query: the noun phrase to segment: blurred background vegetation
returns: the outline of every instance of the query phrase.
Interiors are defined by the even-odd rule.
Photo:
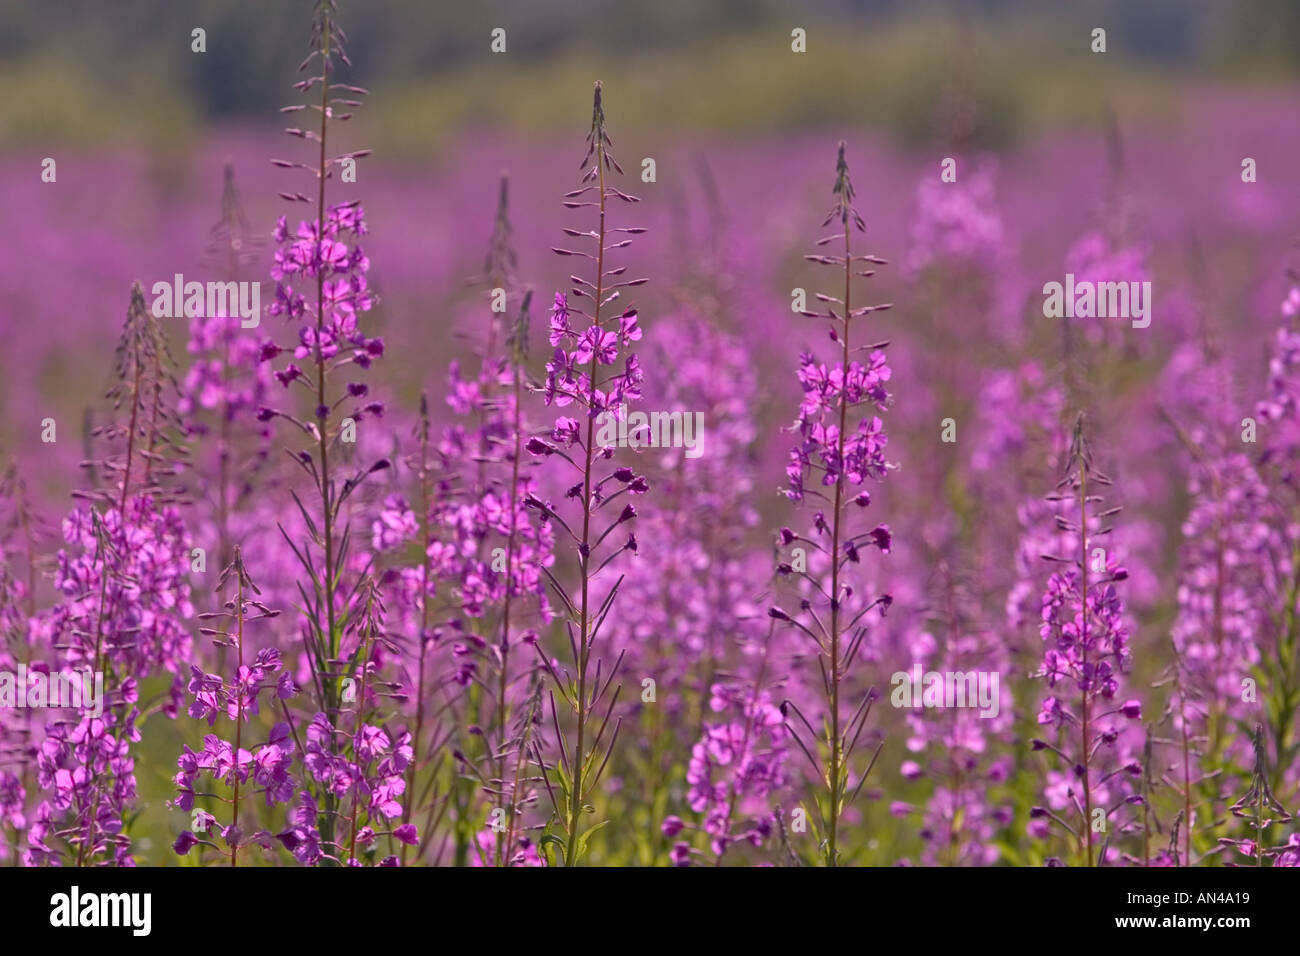
[[[647,4],[617,0],[477,0],[473,4],[414,0],[366,0],[343,4],[342,17],[358,72],[352,80],[377,88],[373,108],[365,113],[369,141],[395,158],[418,160],[446,147],[466,126],[492,126],[530,132],[572,125],[570,100],[551,95],[556,88],[587,88],[593,75],[618,84],[623,123],[668,132],[752,133],[804,129],[849,121],[889,130],[905,145],[930,138],[944,106],[945,83],[968,86],[982,112],[971,120],[971,138],[996,147],[1055,124],[1096,123],[1106,99],[1122,96],[1131,114],[1158,116],[1172,108],[1172,89],[1191,80],[1235,84],[1284,83],[1300,75],[1300,4],[1293,0],[803,0],[662,0]],[[209,121],[268,120],[289,97],[299,52],[306,53],[309,0],[7,0],[0,8],[0,78],[9,94],[0,101],[0,149],[31,143],[102,145],[117,138],[174,148]],[[1099,25],[1108,31],[1107,81],[1098,84],[1089,31]],[[808,54],[790,56],[790,30],[797,26],[808,30]],[[490,30],[507,29],[508,55],[489,56]],[[207,53],[190,52],[190,30],[207,30]]]

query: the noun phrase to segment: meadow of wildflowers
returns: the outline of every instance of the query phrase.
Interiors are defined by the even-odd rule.
[[[427,171],[372,154],[347,28],[362,4],[302,3],[305,56],[274,141],[259,128],[214,130],[159,193],[140,151],[114,148],[93,161],[4,154],[0,190],[12,222],[0,283],[4,331],[0,513],[0,864],[14,867],[191,866],[1300,866],[1300,436],[1300,274],[1288,270],[1299,210],[1297,97],[1206,93],[1172,132],[1106,122],[1102,134],[1054,131],[998,153],[947,127],[933,151],[904,151],[835,123],[790,140],[663,142],[620,121],[618,87],[585,77],[567,128],[536,137],[482,132]],[[1043,301],[1053,281],[1123,308],[1055,314]]]

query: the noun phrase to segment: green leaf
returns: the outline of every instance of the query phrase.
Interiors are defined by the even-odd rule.
[[[562,761],[557,761],[553,769],[562,792],[566,798],[564,802],[568,804],[568,798],[571,793],[571,782],[564,768]]]
[[[539,846],[547,856],[548,865],[554,865],[555,862],[547,848],[552,845],[558,848],[559,859],[563,859],[565,848],[564,841],[552,833],[547,833],[542,835],[539,841]]]
[[[591,835],[610,823],[608,819],[594,825],[581,834],[578,838],[575,849],[575,859],[580,859],[585,855],[588,842]]]

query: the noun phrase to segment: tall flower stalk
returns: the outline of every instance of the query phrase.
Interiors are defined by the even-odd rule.
[[[532,291],[517,289],[509,207],[509,179],[503,177],[483,276],[506,307],[517,301],[513,318],[494,309],[478,375],[473,379],[461,379],[457,362],[452,364],[449,403],[457,413],[474,416],[473,430],[457,424],[447,430],[442,449],[446,466],[460,478],[438,507],[440,569],[451,585],[467,630],[456,678],[466,689],[459,705],[459,757],[467,771],[456,786],[457,854],[462,863],[476,854],[477,861],[509,866],[517,855],[512,841],[519,824],[515,818],[528,795],[515,789],[519,761],[528,762],[520,742],[533,728],[514,719],[514,706],[533,699],[529,669],[537,666],[530,652],[522,667],[517,646],[536,642],[536,631],[529,625],[552,618],[542,571],[554,561],[552,527],[538,522],[525,503],[536,487],[531,471],[537,462],[524,454],[529,432],[523,401],[530,384],[526,372]],[[489,832],[474,834],[481,820],[472,780],[477,777],[489,807]]]
[[[516,596],[526,592],[527,583],[517,579],[519,574],[521,521],[528,524],[528,516],[523,511],[524,491],[533,485],[522,473],[525,423],[522,416],[531,294],[525,293],[516,323],[509,336],[511,444],[509,451],[510,477],[503,500],[509,511],[509,528],[505,553],[505,590],[501,610],[495,726],[497,755],[495,785],[497,793],[496,808],[504,814],[504,829],[499,824],[496,862],[501,866],[509,865],[522,807],[521,774],[527,763],[527,746],[536,713],[536,694],[528,693],[528,715],[512,729],[511,688],[514,678],[511,670],[512,626],[518,628],[518,621],[511,618]],[[540,582],[537,572],[550,558],[549,541],[539,550],[540,538],[529,523],[530,539],[527,557],[533,566],[533,578]],[[549,616],[549,608],[543,606],[543,616]]]
[[[76,495],[90,503],[71,512],[62,528],[67,547],[59,552],[54,584],[65,600],[36,622],[35,635],[47,642],[59,666],[87,670],[103,679],[102,718],[90,712],[49,722],[37,756],[37,783],[50,794],[37,808],[25,861],[34,865],[71,856],[80,867],[101,859],[119,865],[132,864],[126,818],[137,794],[130,743],[139,739],[138,724],[156,709],[174,717],[180,693],[178,670],[189,656],[191,641],[181,622],[191,616],[188,535],[175,504],[182,498],[174,478],[186,450],[175,436],[176,420],[172,410],[176,387],[164,336],[137,282],[133,289],[115,360],[116,381],[108,393],[115,415],[94,434],[113,450],[95,465],[112,484]],[[160,671],[174,675],[171,690],[156,701],[141,701],[139,681]]]
[[[216,590],[219,595],[233,578],[234,596],[221,611],[200,614],[200,619],[220,623],[200,629],[220,646],[235,649],[236,669],[232,680],[191,665],[189,716],[214,724],[222,715],[233,722],[233,741],[207,734],[201,752],[185,746],[174,781],[179,795],[172,805],[192,814],[194,830],[183,830],[172,845],[175,852],[183,856],[199,845],[228,855],[229,866],[238,867],[239,850],[256,846],[271,851],[273,838],[267,829],[246,833],[250,813],[241,814],[244,801],[258,793],[267,807],[288,803],[295,793],[290,771],[295,756],[290,724],[278,721],[254,753],[250,748],[250,720],[260,713],[264,693],[279,705],[292,694],[293,683],[288,674],[274,677],[283,667],[279,649],[267,646],[254,655],[246,654],[246,629],[253,623],[278,617],[279,613],[259,601],[261,593],[245,567],[239,546],[235,545],[231,563],[222,571]],[[198,796],[207,796],[229,804],[228,824],[209,811],[195,808]],[[230,796],[194,790],[197,780],[204,775],[229,789]],[[212,828],[218,828],[226,848],[205,837]]]
[[[35,541],[34,525],[25,484],[15,465],[10,465],[0,479],[0,672],[13,673],[19,665],[31,666],[34,649],[28,641],[29,620],[35,615]],[[34,789],[33,729],[31,709],[25,709],[19,714],[6,707],[0,714],[0,828],[6,835],[4,842],[0,842],[0,863],[18,864],[21,836],[26,827],[27,797]]]
[[[186,434],[196,442],[195,497],[203,505],[197,523],[202,533],[216,538],[218,567],[226,568],[232,560],[234,546],[266,517],[257,513],[259,501],[253,490],[267,490],[270,427],[262,422],[253,441],[245,441],[244,425],[255,410],[266,402],[272,381],[269,368],[259,361],[259,341],[242,327],[239,315],[195,315],[191,320],[188,347],[192,362],[182,381],[179,408]],[[235,181],[234,167],[228,164],[224,169],[220,219],[212,229],[207,257],[227,282],[241,282],[254,257],[254,242]],[[212,449],[205,459],[200,453]]]
[[[1032,749],[1051,751],[1063,761],[1066,771],[1049,774],[1048,807],[1036,806],[1030,816],[1052,821],[1073,836],[1081,861],[1092,867],[1098,860],[1095,834],[1105,834],[1109,843],[1112,817],[1124,804],[1141,804],[1145,798],[1124,785],[1125,775],[1133,782],[1141,776],[1141,761],[1127,751],[1117,719],[1138,720],[1142,710],[1138,700],[1116,701],[1121,679],[1130,666],[1129,629],[1116,585],[1129,577],[1112,553],[1098,544],[1112,529],[1101,524],[1121,509],[1098,510],[1104,502],[1095,490],[1112,485],[1111,479],[1096,468],[1080,415],[1075,427],[1064,476],[1049,501],[1064,503],[1054,520],[1063,540],[1074,542],[1073,556],[1047,554],[1042,557],[1066,568],[1053,573],[1043,596],[1040,634],[1046,646],[1038,674],[1053,693],[1043,699],[1037,722],[1057,730],[1058,744],[1035,738]]]
[[[877,547],[886,554],[890,547],[890,531],[884,524],[862,532],[852,527],[850,510],[868,507],[871,493],[858,487],[884,477],[888,467],[883,454],[887,439],[881,419],[873,413],[885,407],[889,397],[885,384],[891,376],[882,344],[853,346],[853,320],[892,307],[888,304],[852,306],[853,278],[874,276],[874,270],[861,268],[862,264],[884,264],[883,258],[852,252],[852,231],[866,232],[866,225],[854,204],[855,195],[842,141],[839,146],[833,190],[836,200],[822,226],[838,223],[838,232],[819,240],[818,246],[841,243],[842,255],[805,255],[810,262],[840,270],[843,276],[843,298],[818,293],[817,299],[826,305],[825,312],[804,311],[805,316],[830,319],[830,339],[839,346],[840,361],[828,369],[807,352],[800,357],[799,379],[805,395],[794,427],[801,441],[790,453],[787,497],[799,503],[814,496],[830,505],[829,515],[819,511],[813,517],[814,539],[783,530],[784,546],[810,546],[830,564],[821,577],[793,561],[783,564],[781,570],[800,579],[806,590],[800,605],[809,625],[776,606],[768,612],[775,618],[793,624],[818,646],[825,711],[820,735],[793,701],[784,705],[800,722],[786,724],[821,779],[822,856],[829,867],[841,863],[840,821],[846,804],[855,799],[876,760],[874,756],[850,793],[850,762],[863,735],[876,692],[868,690],[850,714],[843,709],[842,698],[851,667],[870,637],[864,617],[876,607],[883,613],[893,599],[887,594],[868,602],[859,597],[849,580],[848,565],[861,563],[861,548]],[[806,477],[817,475],[824,492],[806,486]],[[857,352],[868,352],[866,364],[854,358]],[[813,756],[820,737],[822,754]]]
[[[1269,610],[1263,622],[1266,671],[1262,669],[1258,685],[1265,690],[1265,739],[1273,744],[1270,782],[1276,791],[1300,786],[1300,736],[1295,731],[1300,712],[1300,277],[1291,274],[1292,286],[1282,307],[1284,322],[1277,331],[1269,364],[1268,395],[1256,408],[1263,448],[1257,465],[1269,488],[1267,558],[1260,563]]]
[[[1273,865],[1295,866],[1300,862],[1296,858],[1297,839],[1293,838],[1286,846],[1265,847],[1266,832],[1271,825],[1290,822],[1292,816],[1276,798],[1270,786],[1264,727],[1257,724],[1253,737],[1254,764],[1250,787],[1229,809],[1234,816],[1249,821],[1253,834],[1253,839],[1220,838],[1220,844],[1235,848],[1252,859],[1251,865],[1263,868],[1265,859],[1274,860]]]
[[[347,555],[351,539],[343,506],[367,475],[390,464],[382,458],[340,483],[334,455],[365,418],[382,416],[383,404],[367,400],[369,386],[353,381],[338,397],[329,389],[330,377],[352,366],[366,370],[383,351],[382,339],[365,337],[357,318],[376,302],[366,279],[371,263],[356,240],[367,233],[362,207],[356,201],[326,205],[326,183],[334,171],[369,154],[368,149],[331,156],[326,148],[332,121],[341,122],[351,116],[336,110],[359,107],[361,101],[336,95],[361,96],[367,91],[334,81],[337,62],[349,65],[334,0],[317,0],[314,10],[310,53],[300,70],[316,62],[320,72],[294,85],[307,97],[319,92],[315,102],[287,107],[284,112],[317,111],[315,129],[287,128],[287,134],[317,144],[316,165],[276,160],[278,167],[307,170],[317,181],[314,200],[300,193],[281,193],[282,198],[314,206],[314,217],[291,231],[283,215],[273,234],[278,245],[272,275],[278,285],[270,312],[299,322],[294,358],[306,362],[306,370],[293,361],[275,374],[286,390],[295,385],[309,393],[314,408],[308,421],[285,411],[262,407],[257,415],[264,422],[277,417],[291,423],[309,439],[313,448],[290,455],[312,482],[319,504],[314,514],[294,495],[309,543],[299,547],[282,525],[281,532],[300,562],[311,590],[302,589],[306,645],[315,699],[330,730],[321,732],[326,749],[333,753],[346,663],[343,657],[345,637],[355,640],[361,601],[361,574],[348,581]],[[326,787],[319,813],[319,829],[326,846],[334,845],[338,795]],[[264,361],[272,360],[284,350],[268,341],[260,354]],[[356,404],[342,416],[336,414],[346,401]]]
[[[430,450],[430,423],[427,397],[421,393],[416,433],[419,449],[413,460],[419,516],[420,565],[415,573],[400,576],[406,586],[398,591],[409,611],[408,619],[418,645],[412,657],[416,672],[414,681],[415,711],[412,733],[412,759],[407,770],[406,793],[401,821],[403,825],[409,824],[415,811],[428,807],[423,832],[423,842],[417,849],[422,854],[433,834],[438,804],[444,813],[448,802],[429,798],[430,794],[419,788],[419,773],[444,741],[439,730],[434,729],[426,746],[426,725],[436,716],[430,707],[432,692],[428,683],[436,639],[431,603],[436,591],[436,574],[431,553],[433,544],[434,465]],[[428,785],[431,791],[436,784],[440,767],[435,766]],[[412,847],[403,844],[400,861],[405,865]]]
[[[1194,841],[1198,832],[1210,830],[1218,825],[1217,821],[1205,823],[1198,812],[1203,803],[1212,815],[1212,801],[1219,799],[1220,775],[1218,770],[1202,773],[1206,748],[1211,742],[1204,730],[1213,723],[1215,696],[1208,703],[1197,676],[1190,674],[1177,638],[1171,641],[1172,663],[1153,687],[1172,686],[1164,717],[1172,726],[1175,736],[1171,738],[1155,738],[1149,725],[1142,766],[1143,826],[1143,865],[1169,865],[1190,866],[1197,862]],[[1169,848],[1153,859],[1150,850],[1151,795],[1156,785],[1153,745],[1158,743],[1172,750],[1174,757],[1168,773],[1160,775],[1159,782],[1177,794],[1179,802]]]
[[[528,656],[520,667],[518,644],[536,642],[533,620],[550,620],[543,570],[553,562],[553,528],[533,517],[524,501],[534,491],[533,460],[522,457],[528,432],[522,401],[529,384],[525,372],[531,291],[523,290],[512,325],[498,318],[497,301],[509,304],[515,293],[507,180],[503,178],[484,277],[491,286],[494,309],[477,375],[463,377],[458,360],[450,364],[447,404],[460,417],[446,427],[435,449],[429,443],[427,406],[422,399],[418,495],[424,514],[418,529],[423,545],[418,604],[424,656],[435,638],[450,635],[454,667],[433,686],[426,686],[424,657],[420,661],[416,726],[423,727],[428,693],[443,692],[454,719],[447,730],[456,766],[440,797],[437,815],[452,814],[455,861],[461,866],[490,860],[504,866],[515,859],[511,836],[518,822],[510,818],[529,800],[527,786],[517,792],[518,762],[525,758],[519,741],[533,730],[514,719],[514,705],[533,698]],[[390,502],[376,527],[378,536],[396,542],[417,530],[403,503]],[[429,599],[441,584],[440,619],[431,619]],[[489,830],[482,830],[485,803]]]
[[[601,84],[596,84],[581,187],[566,194],[565,208],[590,208],[596,210],[596,228],[586,231],[564,229],[569,237],[594,242],[593,252],[555,248],[556,254],[590,260],[595,266],[591,280],[571,275],[573,297],[590,301],[590,314],[558,293],[551,317],[550,343],[554,348],[544,392],[545,402],[562,407],[575,403],[585,411],[585,424],[568,417],[557,418],[550,442],[536,437],[528,443],[529,452],[563,462],[580,476],[565,497],[578,499],[577,521],[570,525],[553,504],[531,494],[527,502],[547,520],[557,522],[576,548],[578,584],[567,589],[551,574],[550,579],[565,608],[572,667],[564,677],[542,654],[542,659],[573,719],[569,737],[560,729],[557,705],[551,694],[551,709],[561,755],[556,770],[563,796],[558,801],[549,786],[560,835],[547,834],[561,849],[565,865],[576,865],[585,853],[589,837],[600,824],[583,829],[580,818],[606,766],[618,735],[621,717],[609,726],[619,691],[609,692],[619,668],[618,660],[605,674],[599,661],[592,670],[593,644],[618,594],[616,582],[599,605],[594,603],[593,580],[621,553],[637,548],[632,534],[620,545],[610,537],[638,514],[634,506],[618,499],[646,492],[648,484],[629,467],[615,467],[607,476],[596,473],[614,459],[618,449],[617,424],[622,422],[626,403],[639,399],[642,373],[635,353],[624,356],[623,369],[602,377],[602,367],[616,366],[621,351],[641,337],[636,309],[626,308],[614,319],[609,308],[621,297],[621,289],[643,284],[647,279],[623,279],[627,266],[607,267],[610,254],[630,246],[632,238],[612,240],[617,232],[630,236],[645,231],[638,227],[612,227],[607,221],[608,203],[615,199],[630,203],[639,201],[611,184],[613,173],[622,174],[606,129]],[[584,330],[570,328],[571,316],[582,316],[592,323]],[[597,526],[611,507],[623,507],[601,528]]]
[[[1244,700],[1242,678],[1264,667],[1260,640],[1268,633],[1268,603],[1258,600],[1270,581],[1261,564],[1248,556],[1266,554],[1276,538],[1266,519],[1269,507],[1267,488],[1247,454],[1233,450],[1235,425],[1227,409],[1227,368],[1207,349],[1204,361],[1195,367],[1196,394],[1206,404],[1203,419],[1185,427],[1164,411],[1187,453],[1189,510],[1184,522],[1176,616],[1172,630],[1174,662],[1170,669],[1174,693],[1168,708],[1179,737],[1174,743],[1182,779],[1176,788],[1182,794],[1182,844],[1178,856],[1183,866],[1195,863],[1193,839],[1211,827],[1225,788],[1222,775],[1248,776],[1251,765],[1251,721],[1255,703]],[[1204,774],[1201,767],[1215,768],[1214,773]]]
[[[977,605],[952,578],[951,570],[942,565],[939,572],[943,579],[942,608],[934,611],[930,630],[914,634],[909,641],[913,667],[925,672],[1000,675],[991,700],[996,711],[976,710],[968,697],[965,707],[905,711],[911,733],[907,748],[918,756],[904,763],[901,771],[906,779],[928,779],[933,785],[926,805],[921,810],[921,837],[926,843],[921,857],[923,865],[993,865],[1003,853],[996,833],[1010,822],[1012,810],[998,801],[998,788],[1010,774],[1011,758],[999,753],[997,745],[1011,741],[1014,712],[1011,689],[1001,682],[1013,673],[1010,650],[1001,636],[967,622],[977,614]],[[913,810],[910,805],[899,802],[890,808],[898,817]]]

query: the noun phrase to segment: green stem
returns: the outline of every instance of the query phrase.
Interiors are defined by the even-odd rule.
[[[848,406],[847,393],[841,390],[836,460],[837,468],[833,513],[831,558],[832,562],[830,633],[831,673],[830,682],[830,723],[829,732],[830,760],[827,773],[828,795],[828,821],[827,864],[832,867],[838,866],[838,827],[843,791],[842,777],[844,777],[839,698],[841,674],[839,619],[840,601],[839,560],[844,481],[844,453]],[[850,250],[850,229],[848,219],[845,215],[843,222],[845,272],[844,277],[844,328],[842,338],[842,377],[847,378],[850,361],[850,302],[852,266]]]
[[[231,842],[231,867],[237,867],[239,802],[239,755],[241,747],[243,719],[243,708],[242,689],[238,683],[243,669],[243,633],[244,619],[243,596],[244,573],[242,563],[237,554],[236,559],[237,592],[235,609],[237,624],[237,652],[238,668],[236,672],[236,730],[234,748],[235,771],[234,775],[232,809]]]
[[[1082,655],[1080,680],[1085,679],[1088,641],[1088,575],[1087,552],[1087,461],[1081,453],[1079,467],[1080,495],[1080,533],[1081,642]],[[1093,866],[1092,814],[1090,768],[1089,709],[1089,688],[1082,686],[1082,752],[1081,756],[1085,814],[1083,822],[1086,844],[1086,860],[1089,867]]]
[[[585,768],[584,752],[587,717],[587,670],[589,655],[589,582],[592,469],[595,418],[593,408],[588,408],[583,479],[583,527],[579,556],[581,575],[581,592],[578,658],[576,662],[578,674],[576,705],[577,727],[570,770],[572,775],[565,862],[566,866],[575,865]],[[598,173],[599,209],[593,325],[600,328],[600,310],[603,297],[603,267],[606,233],[605,150],[603,126],[595,129],[595,157]],[[588,376],[590,388],[595,391],[599,350],[593,349]]]
[[[320,467],[319,481],[323,512],[324,563],[321,600],[325,603],[326,627],[324,635],[329,654],[326,664],[331,670],[339,655],[340,636],[336,631],[333,588],[335,583],[333,536],[333,511],[330,479],[327,428],[327,416],[321,417],[320,410],[329,408],[326,402],[326,364],[323,354],[324,312],[324,272],[318,267],[316,279],[316,332],[315,353],[317,396],[317,408],[313,414],[317,422],[318,452]],[[326,8],[322,24],[322,60],[316,241],[319,259],[326,214],[325,204],[327,155],[326,151],[331,40],[331,26]],[[338,699],[337,674],[323,674],[324,704],[330,727],[335,727],[338,719]],[[329,847],[334,841],[336,800],[328,790],[324,796],[324,807],[320,829],[323,843]],[[331,733],[330,748],[335,746]]]

